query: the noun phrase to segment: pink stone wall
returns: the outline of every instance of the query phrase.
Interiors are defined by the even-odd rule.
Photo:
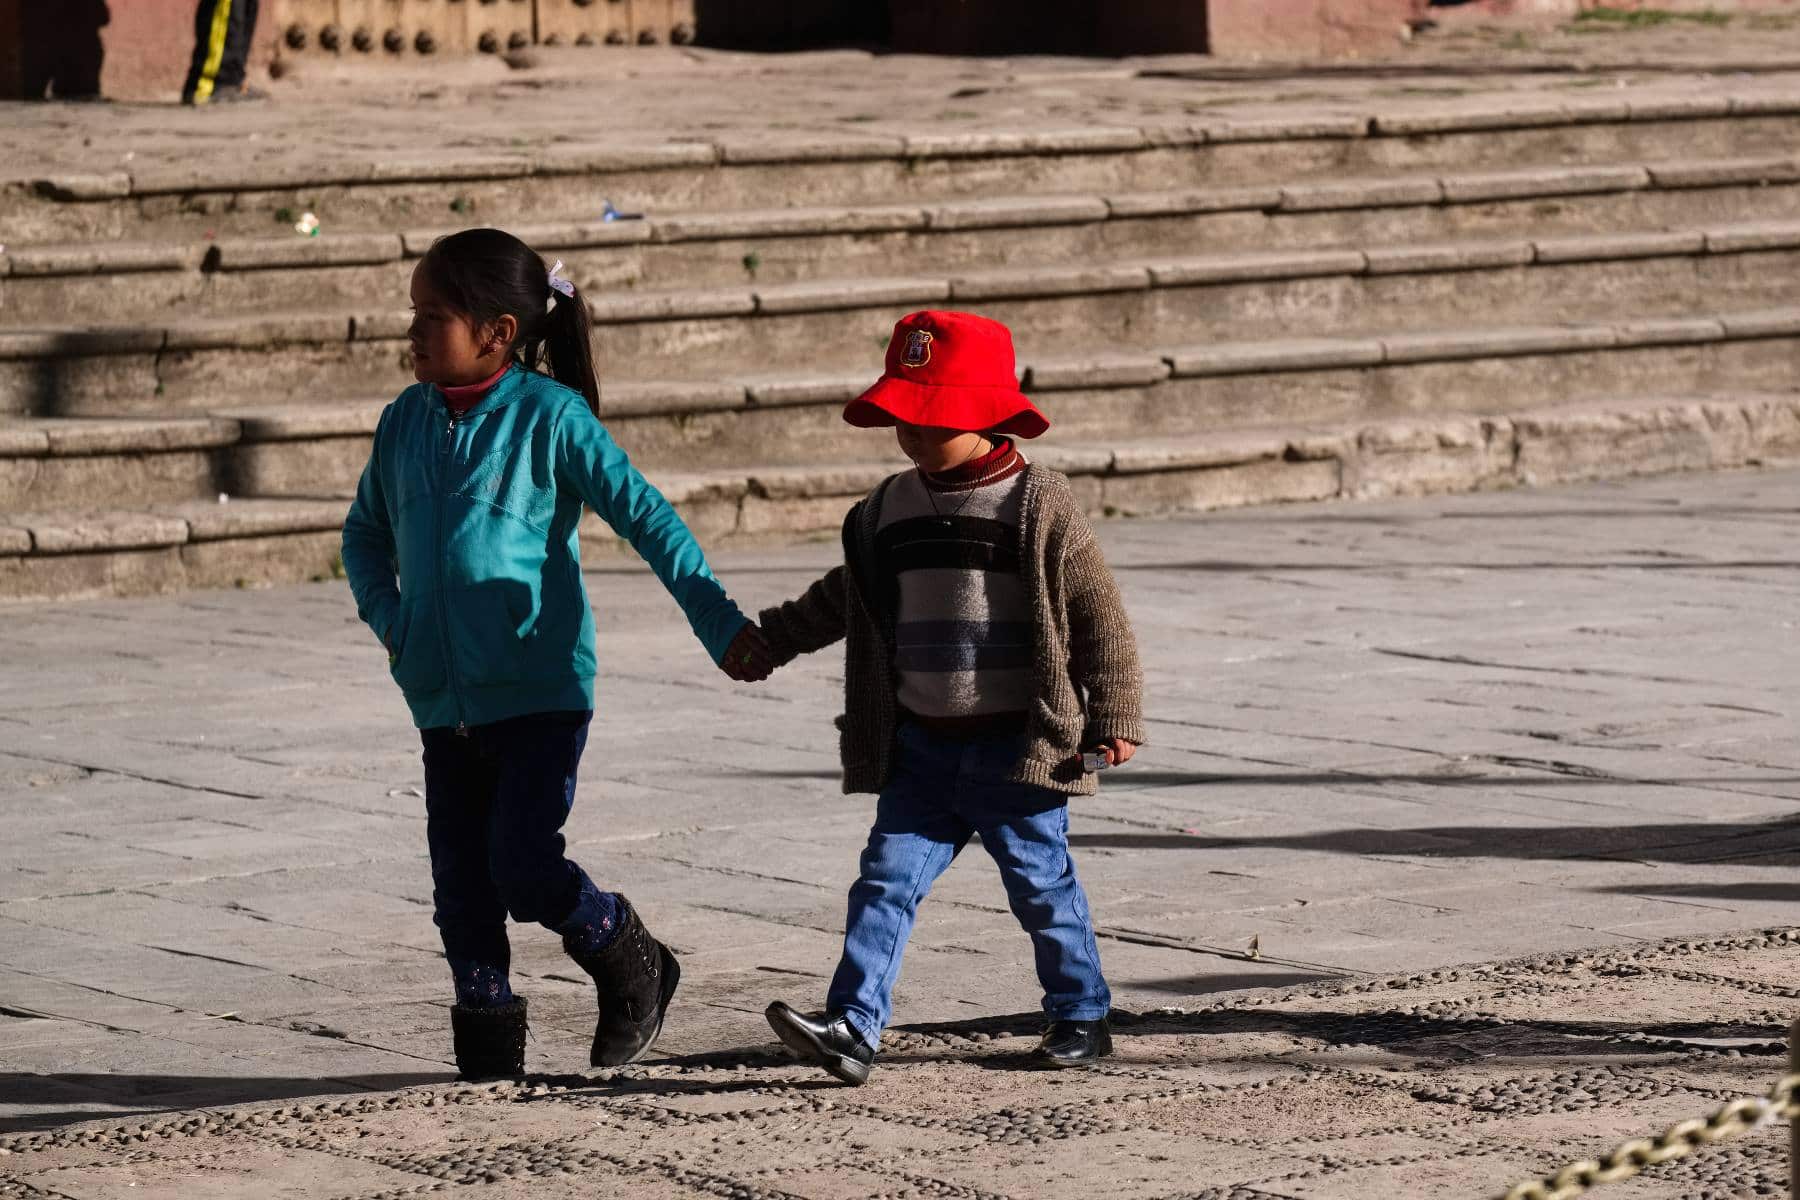
[[[107,0],[111,21],[101,33],[105,56],[102,74],[102,93],[114,99],[177,100],[194,48],[194,28],[197,0]],[[251,71],[267,66],[280,28],[280,0],[261,0]]]
[[[1407,22],[1425,9],[1425,0],[1211,0],[1209,7],[1211,51],[1221,57],[1298,59],[1351,57],[1398,43]]]

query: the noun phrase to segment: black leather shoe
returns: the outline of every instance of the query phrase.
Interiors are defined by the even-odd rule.
[[[820,1013],[808,1015],[797,1012],[783,1002],[777,1001],[769,1004],[765,1015],[771,1027],[782,1042],[796,1057],[819,1066],[846,1084],[859,1085],[867,1081],[875,1054],[842,1014]]]
[[[1058,1020],[1049,1024],[1033,1057],[1040,1065],[1056,1068],[1086,1067],[1113,1053],[1109,1022],[1103,1018],[1095,1021]]]

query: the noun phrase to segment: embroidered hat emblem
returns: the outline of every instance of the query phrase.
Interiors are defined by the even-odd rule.
[[[931,359],[931,347],[933,340],[933,334],[927,330],[915,329],[908,336],[902,358],[902,365],[909,368],[917,368],[928,364]]]

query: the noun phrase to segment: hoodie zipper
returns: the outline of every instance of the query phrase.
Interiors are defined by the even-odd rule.
[[[469,732],[463,707],[462,690],[456,672],[449,634],[448,609],[444,594],[444,563],[447,552],[444,537],[445,515],[448,475],[458,418],[453,412],[448,418],[439,454],[440,459],[435,500],[435,542],[438,548],[438,587],[434,589],[438,608],[439,626],[447,675],[459,718],[455,732],[456,736],[468,738]]]

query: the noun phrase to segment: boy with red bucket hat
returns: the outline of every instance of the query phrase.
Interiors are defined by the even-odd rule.
[[[844,419],[858,427],[891,427],[916,469],[891,476],[851,509],[843,529],[845,560],[795,600],[763,612],[760,622],[777,664],[846,639],[846,712],[840,720],[844,792],[879,792],[875,819],[850,896],[844,949],[822,1012],[802,1013],[777,1000],[765,1015],[787,1048],[849,1084],[866,1081],[891,1008],[891,994],[918,904],[974,833],[998,865],[1013,912],[1032,939],[1048,1024],[1034,1057],[1047,1066],[1085,1066],[1110,1053],[1110,993],[1102,975],[1087,903],[1067,843],[1067,799],[1097,791],[1093,768],[1125,762],[1143,742],[1140,665],[1129,621],[1093,534],[1065,476],[1028,463],[1012,440],[1042,435],[1049,421],[1017,388],[1011,335],[1004,325],[962,312],[919,312],[902,319],[893,335],[882,380],[847,406]]]

